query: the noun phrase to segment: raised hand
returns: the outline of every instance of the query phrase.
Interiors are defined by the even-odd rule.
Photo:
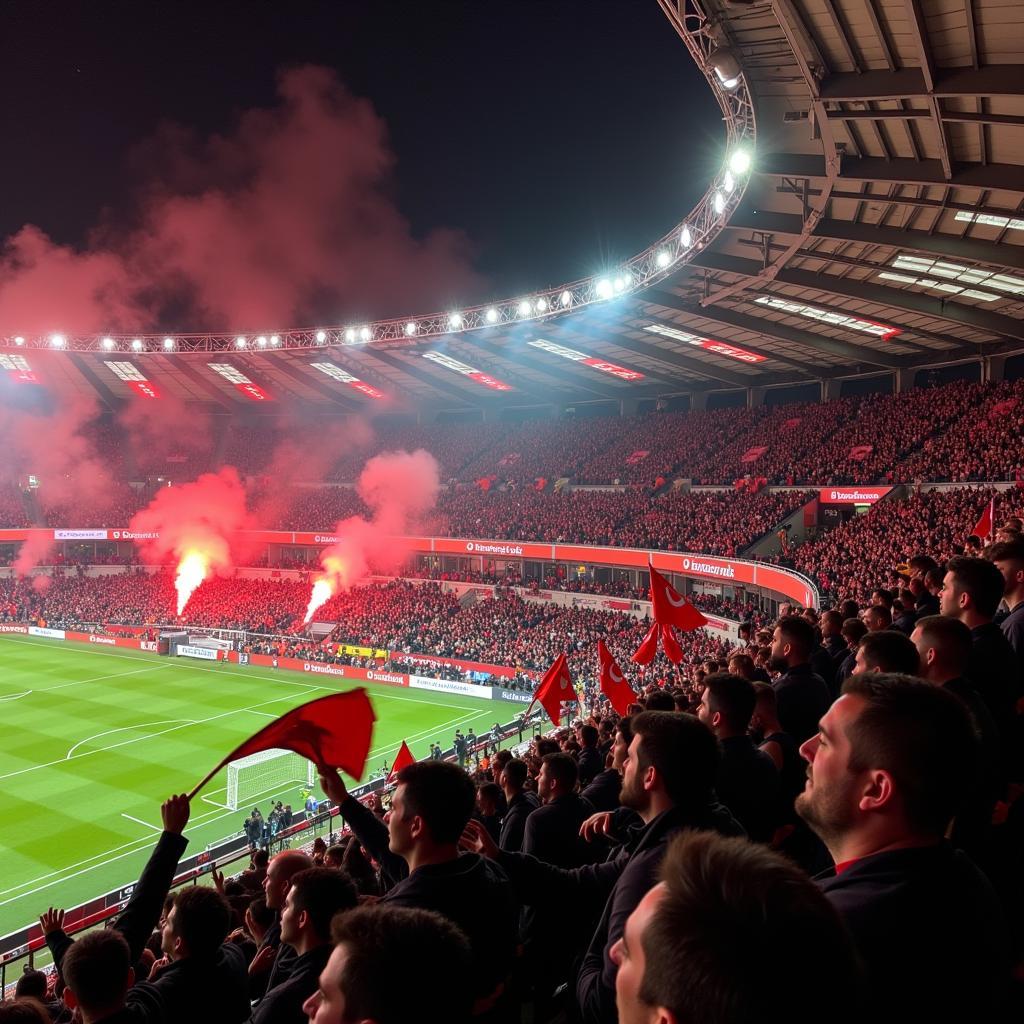
[[[349,795],[346,787],[337,769],[318,765],[319,779],[322,790],[331,801],[337,805],[344,801]]]
[[[608,812],[598,812],[585,820],[580,827],[580,836],[588,842],[592,842],[599,838],[609,836],[611,829],[612,814]]]
[[[488,831],[481,823],[471,819],[467,824],[459,843],[460,847],[466,851],[479,854],[494,859],[499,855],[500,850]]]
[[[170,796],[161,806],[161,814],[164,831],[175,834],[181,835],[189,819],[190,811],[190,805],[188,797],[183,794]]]
[[[54,932],[63,930],[65,917],[65,910],[51,907],[40,917],[40,922],[44,935],[48,935]]]

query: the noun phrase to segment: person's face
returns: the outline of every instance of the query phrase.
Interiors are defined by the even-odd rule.
[[[629,745],[620,731],[616,730],[614,737],[612,748],[612,767],[621,774],[623,770],[624,762],[628,752]]]
[[[547,764],[542,764],[537,779],[537,789],[538,795],[542,802],[546,803],[554,796],[553,789],[553,782]]]
[[[644,778],[647,772],[639,766],[639,750],[642,737],[637,733],[632,739],[623,764],[623,782],[620,794],[620,803],[625,806],[638,811],[645,810],[649,801],[647,792],[644,786]]]
[[[919,657],[919,673],[921,677],[926,678],[929,662],[929,653],[931,649],[924,639],[923,631],[920,627],[916,627],[912,632],[911,639],[917,649]]]
[[[341,982],[348,954],[345,945],[341,944],[334,949],[324,970],[320,975],[317,991],[306,1000],[301,1009],[308,1016],[310,1024],[346,1024],[344,993],[341,988]]]
[[[161,933],[161,949],[165,956],[171,959],[175,959],[176,955],[179,951],[179,943],[175,932],[176,914],[176,908],[172,907],[165,920]]]
[[[956,586],[955,577],[952,572],[947,572],[944,577],[942,587],[939,594],[940,600],[940,614],[959,618],[960,612],[960,595]]]
[[[856,652],[854,667],[855,673],[859,673],[871,671],[865,662],[864,650],[862,646],[859,646]]]
[[[300,936],[302,921],[302,914],[296,909],[294,901],[294,888],[289,888],[281,915],[281,938],[283,942],[294,945]]]
[[[404,784],[397,787],[393,796],[391,811],[388,817],[389,841],[389,848],[394,854],[403,855],[412,848],[414,836],[414,829],[413,822],[406,821],[405,796],[406,788]]]
[[[648,1024],[660,1018],[659,1008],[646,1004],[640,996],[645,970],[645,961],[642,938],[648,924],[665,895],[665,885],[660,883],[647,892],[636,908],[627,919],[622,937],[613,946],[609,955],[617,967],[615,986],[619,1024]]]
[[[849,770],[851,748],[846,731],[863,709],[863,699],[854,695],[844,695],[839,698],[820,721],[818,733],[803,743],[799,752],[808,763],[805,789],[796,799],[795,806],[798,813],[811,828],[828,844],[829,839],[842,836],[850,829],[857,819],[861,779]]]
[[[771,660],[780,662],[785,660],[788,645],[784,642],[781,629],[777,627],[773,633],[771,652]]]
[[[279,910],[283,908],[289,884],[289,880],[285,877],[281,862],[277,857],[269,862],[267,873],[263,881],[263,886],[268,909]]]
[[[1024,568],[1019,567],[1016,562],[1005,560],[1003,561],[997,561],[994,563],[1004,577],[1004,595],[1011,596],[1024,580]]]
[[[702,692],[699,705],[697,711],[697,717],[711,728],[713,715],[709,705],[709,691],[706,687]]]

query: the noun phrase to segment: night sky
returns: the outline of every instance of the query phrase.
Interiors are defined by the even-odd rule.
[[[243,111],[274,105],[279,72],[302,65],[327,66],[354,95],[368,99],[387,127],[387,143],[396,159],[387,189],[417,238],[439,227],[460,229],[470,239],[469,261],[479,276],[472,299],[499,297],[589,274],[639,251],[676,222],[702,194],[708,177],[720,163],[723,134],[718,110],[684,46],[654,0],[518,0],[502,5],[473,0],[408,4],[385,2],[275,3],[19,2],[0,7],[3,159],[0,163],[0,234],[6,238],[27,223],[38,225],[55,243],[87,246],[136,217],[140,185],[159,172],[167,122],[189,127],[198,138],[233,132]]]

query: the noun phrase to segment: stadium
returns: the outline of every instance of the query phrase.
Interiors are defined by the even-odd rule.
[[[132,319],[133,299],[101,330],[91,315],[19,320],[22,252],[0,265],[0,654],[2,871],[0,886],[0,1024],[23,1003],[43,1021],[114,1020],[398,1021],[435,999],[459,1021],[774,1020],[822,1008],[841,1018],[1009,1020],[1024,1002],[1024,8],[993,0],[657,0],[676,52],[717,106],[713,169],[690,209],[664,211],[662,233],[637,253],[573,280],[427,305],[297,328],[272,319],[274,280],[213,275],[224,289],[243,283],[264,323]],[[121,984],[99,995],[81,978],[114,962]],[[400,959],[419,1002],[381,982]],[[361,955],[362,987],[334,960]],[[334,989],[362,1012],[330,1016]],[[148,273],[149,249],[125,271]]]

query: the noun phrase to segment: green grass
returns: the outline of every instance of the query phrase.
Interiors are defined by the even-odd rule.
[[[161,801],[172,792],[189,791],[224,755],[279,714],[309,700],[357,685],[336,677],[317,676],[315,683],[302,674],[263,668],[212,666],[123,649],[101,651],[72,643],[0,635],[0,712],[3,726],[0,759],[0,936],[27,924],[49,905],[70,907],[136,880],[159,831]],[[425,756],[432,740],[448,745],[455,728],[488,727],[509,709],[464,697],[362,683],[370,693],[378,717],[367,771],[391,761],[404,738],[418,758]],[[195,800],[187,833],[189,854],[239,832],[244,814],[225,810],[225,772],[221,772]],[[274,795],[300,806],[298,786],[284,793],[266,793],[257,801],[264,809]]]

